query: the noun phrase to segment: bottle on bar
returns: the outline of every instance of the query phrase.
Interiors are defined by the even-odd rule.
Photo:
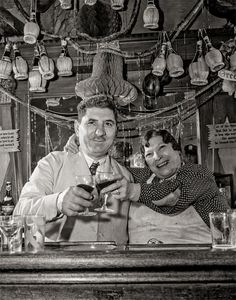
[[[12,185],[10,181],[7,181],[6,184],[6,191],[5,196],[3,200],[2,207],[2,211],[3,215],[12,215],[15,205],[14,200],[13,202],[12,191]]]

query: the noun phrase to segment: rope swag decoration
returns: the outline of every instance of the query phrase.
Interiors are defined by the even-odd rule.
[[[206,92],[215,87],[214,91],[212,93],[202,100],[199,106],[203,105],[218,93],[221,89],[221,79],[217,78],[212,82],[198,91],[195,95],[188,98],[184,99],[177,103],[168,107],[154,111],[142,113],[138,111],[133,118],[124,114],[125,108],[118,108],[119,112],[119,120],[118,125],[119,131],[127,131],[127,136],[123,135],[122,134],[122,138],[126,137],[133,138],[141,135],[141,132],[150,126],[154,126],[154,119],[156,126],[163,126],[164,123],[166,128],[170,127],[179,122],[179,120],[186,120],[196,112],[197,107],[196,102],[196,98],[202,95]],[[38,108],[30,105],[30,111],[41,116],[42,118],[47,119],[48,122],[51,122],[59,126],[64,127],[69,129],[73,129],[73,125],[76,115],[73,117],[69,117],[57,114],[47,111]],[[0,92],[8,96],[14,101],[27,108],[29,104],[24,102],[1,86],[0,87]],[[131,127],[133,127],[137,133],[130,135]],[[137,129],[137,123],[139,122],[140,129]]]

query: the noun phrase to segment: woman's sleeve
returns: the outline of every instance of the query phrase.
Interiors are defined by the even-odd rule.
[[[195,166],[189,165],[181,168],[177,175],[176,180],[171,181],[164,181],[167,183],[167,187],[161,184],[157,185],[152,184],[150,185],[141,184],[141,197],[138,201],[146,205],[150,208],[160,213],[165,214],[177,214],[183,211],[191,205],[197,208],[202,207],[202,210],[206,209],[209,205],[209,201],[217,201],[216,205],[222,208],[226,208],[224,201],[219,196],[219,192],[217,187],[213,176],[210,171],[203,167],[198,165]],[[179,185],[175,188],[180,187],[181,193],[179,198],[177,202],[174,206],[158,206],[151,201],[158,200],[161,195],[166,197],[166,190],[170,193],[173,192],[174,186],[175,183]]]

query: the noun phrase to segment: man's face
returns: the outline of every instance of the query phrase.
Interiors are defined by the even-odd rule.
[[[178,169],[181,165],[181,159],[179,151],[173,149],[172,145],[171,143],[165,144],[161,136],[154,136],[156,137],[152,137],[149,141],[150,146],[149,147],[145,147],[145,154],[144,152],[146,162],[153,173],[155,173],[158,178],[163,179],[168,178],[175,174]]]
[[[114,114],[112,110],[108,108],[100,108],[94,107],[92,108],[88,108],[80,123],[76,120],[75,126],[75,130],[76,134],[79,138],[80,146],[83,152],[87,154],[91,158],[97,159],[101,158],[105,156],[112,145],[114,141],[116,134],[117,127],[116,126],[116,122]]]

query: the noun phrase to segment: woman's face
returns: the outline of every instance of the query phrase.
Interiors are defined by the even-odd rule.
[[[163,142],[163,140],[161,136],[154,136],[156,137],[152,137],[149,141],[149,147],[144,147],[145,151],[144,154],[146,162],[149,167],[153,173],[155,173],[158,178],[163,179],[168,178],[175,174],[180,167],[181,165],[181,158],[180,153],[178,150],[174,150],[171,143],[167,144]]]

